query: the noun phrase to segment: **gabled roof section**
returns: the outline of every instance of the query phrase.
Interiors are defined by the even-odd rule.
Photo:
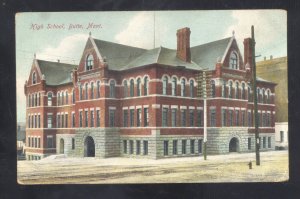
[[[140,48],[123,45],[106,41],[94,39],[94,41],[100,53],[103,58],[105,57],[109,67],[112,70],[119,70],[123,67],[128,64],[143,53],[147,51],[147,50]]]
[[[40,69],[42,74],[45,76],[46,84],[49,85],[60,85],[73,82],[72,81],[70,73],[72,72],[72,70],[77,66],[75,65],[57,62],[53,62],[41,60],[36,60]]]
[[[228,49],[228,47],[232,42],[233,37],[229,37],[227,38],[208,43],[192,47],[191,50],[191,59],[202,68],[206,68],[209,70],[213,70],[215,69],[215,65],[218,59],[218,58],[222,59],[226,53]]]

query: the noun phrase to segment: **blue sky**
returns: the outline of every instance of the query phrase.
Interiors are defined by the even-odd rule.
[[[255,25],[256,53],[262,56],[256,60],[261,60],[265,56],[281,57],[287,55],[287,20],[286,11],[282,10],[229,10],[225,11],[179,11],[119,12],[93,12],[19,13],[16,16],[16,38],[17,104],[17,122],[25,122],[25,105],[24,84],[28,77],[35,52],[37,58],[52,61],[60,60],[67,63],[78,64],[86,41],[90,31],[93,37],[99,39],[149,49],[160,46],[176,49],[176,30],[183,27],[189,27],[191,31],[191,46],[197,45],[232,36],[233,31],[238,42],[241,53],[243,53],[243,39],[251,36],[251,25]],[[48,24],[64,25],[65,29],[47,29]],[[81,24],[83,29],[68,29],[69,24]],[[96,25],[101,25],[101,28],[87,29],[86,28],[90,22]],[[43,25],[43,29],[36,30],[31,28],[33,24]]]

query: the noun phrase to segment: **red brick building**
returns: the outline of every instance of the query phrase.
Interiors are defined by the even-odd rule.
[[[79,65],[73,65],[34,59],[28,80],[25,84],[24,88],[27,99],[26,121],[26,159],[40,159],[51,154],[62,153],[72,156],[79,156],[114,157],[114,156],[156,158],[190,156],[196,156],[202,153],[203,127],[203,99],[197,96],[197,76],[205,67],[213,73],[211,80],[212,96],[207,99],[208,154],[219,154],[231,152],[249,152],[255,150],[254,139],[252,90],[250,84],[252,75],[251,46],[251,38],[244,39],[244,60],[242,57],[234,36],[220,40],[201,45],[190,47],[190,28],[184,28],[177,31],[177,49],[170,49],[161,47],[148,50],[95,39],[90,36],[87,41]],[[260,125],[261,150],[274,150],[274,90],[275,84],[257,77],[258,103],[258,109]]]

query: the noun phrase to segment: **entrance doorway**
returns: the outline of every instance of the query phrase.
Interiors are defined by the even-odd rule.
[[[64,139],[61,138],[60,141],[60,154],[64,154]]]
[[[238,139],[234,137],[234,138],[231,139],[229,143],[229,152],[238,152],[239,150],[239,143]]]
[[[84,157],[95,157],[95,144],[93,138],[91,136],[87,136],[84,143]]]

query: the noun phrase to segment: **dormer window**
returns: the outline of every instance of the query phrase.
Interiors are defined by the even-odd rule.
[[[37,73],[33,72],[32,77],[32,84],[36,84],[37,83],[37,79],[36,74]]]
[[[234,69],[238,69],[238,58],[236,52],[232,52],[230,56],[230,59],[229,68]]]
[[[93,63],[94,65],[93,61],[94,62],[93,56],[90,54],[89,54],[86,59],[86,71],[88,71],[92,69],[93,67]]]

